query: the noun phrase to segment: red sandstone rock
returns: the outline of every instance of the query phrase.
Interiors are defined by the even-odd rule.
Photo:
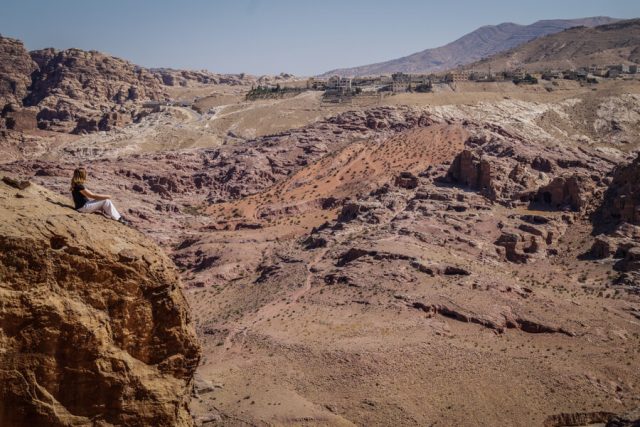
[[[605,199],[602,208],[605,220],[612,220],[618,222],[626,222],[640,226],[640,154],[636,159],[629,164],[616,169],[613,180],[610,185],[605,195]]]
[[[418,178],[409,172],[403,172],[395,178],[395,185],[407,189],[415,189],[418,185]]]
[[[594,184],[590,177],[578,174],[553,178],[552,182],[538,190],[537,200],[546,205],[548,205],[555,209],[570,208],[573,210],[579,211],[586,208],[590,199],[593,195],[594,188]]]

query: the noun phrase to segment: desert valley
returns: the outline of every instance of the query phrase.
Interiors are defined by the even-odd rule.
[[[0,426],[27,426],[412,425],[423,426],[640,426],[640,72],[640,20],[592,19],[497,26],[435,50],[388,63],[338,70],[310,78],[291,75],[260,76],[144,67],[97,51],[47,49],[28,51],[19,39],[0,38],[0,300]],[[81,165],[89,171],[88,187],[110,195],[132,225],[74,211],[68,187],[74,170]]]

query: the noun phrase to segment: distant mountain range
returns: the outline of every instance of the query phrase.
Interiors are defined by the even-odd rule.
[[[493,56],[463,67],[467,69],[494,70],[521,68],[534,71],[548,69],[568,69],[589,66],[593,64],[602,65],[640,63],[640,19],[633,19],[613,23],[592,28],[580,27],[572,28],[561,32],[536,39],[505,52]]]
[[[404,57],[379,63],[350,68],[337,69],[326,72],[321,77],[336,75],[352,77],[359,76],[388,74],[396,72],[417,73],[425,73],[443,71],[475,62],[487,57],[509,50],[532,40],[577,26],[592,27],[616,22],[618,19],[607,17],[593,17],[584,19],[562,20],[542,20],[529,25],[521,25],[513,23],[504,23],[494,26],[484,26],[444,46],[426,50]]]

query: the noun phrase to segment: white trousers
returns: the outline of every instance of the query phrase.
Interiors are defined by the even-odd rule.
[[[119,220],[121,216],[109,198],[105,200],[89,201],[85,205],[78,209],[78,212],[85,213],[89,213],[100,212],[106,216],[114,220]]]

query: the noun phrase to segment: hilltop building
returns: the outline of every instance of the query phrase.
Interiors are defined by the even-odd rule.
[[[588,68],[588,72],[593,75],[595,76],[602,77],[606,77],[608,71],[607,67],[600,66],[596,65],[592,65],[592,66]]]
[[[351,91],[352,85],[352,80],[351,78],[336,76],[332,76],[327,82],[326,89],[342,93],[346,93]]]
[[[449,83],[454,82],[460,82],[469,81],[469,79],[470,73],[466,71],[452,71],[454,72],[450,72],[445,75],[445,82]]]
[[[411,84],[411,76],[401,72],[392,74],[392,91],[395,93],[400,92],[404,92],[408,90]]]
[[[525,70],[521,69],[517,69],[513,70],[508,70],[504,72],[505,79],[514,80],[523,80],[526,76],[526,74]]]
[[[321,90],[325,90],[327,86],[327,82],[324,80],[322,80],[311,77],[307,81],[306,85],[307,89]]]
[[[541,78],[545,80],[548,80],[561,79],[564,77],[563,73],[559,70],[547,70],[542,73]]]

